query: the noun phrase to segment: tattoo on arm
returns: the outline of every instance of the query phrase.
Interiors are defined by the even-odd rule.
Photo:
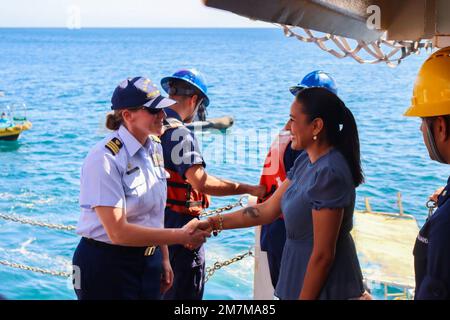
[[[254,218],[259,217],[260,213],[259,209],[258,209],[254,207],[246,207],[245,209],[244,207],[243,214],[245,215],[249,215],[249,216]]]

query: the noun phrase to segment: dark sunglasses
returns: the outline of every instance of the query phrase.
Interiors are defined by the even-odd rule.
[[[169,95],[187,96],[192,96],[196,94],[195,90],[193,89],[188,89],[178,88],[171,86],[168,91]]]
[[[154,115],[155,115],[161,112],[164,112],[163,108],[154,108],[142,107],[142,109],[143,109],[149,113],[149,114]]]

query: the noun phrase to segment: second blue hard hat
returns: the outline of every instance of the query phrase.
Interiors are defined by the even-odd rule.
[[[199,90],[202,94],[204,99],[204,106],[208,106],[210,102],[207,93],[207,88],[205,80],[202,74],[198,70],[194,69],[181,69],[173,74],[172,76],[166,77],[161,80],[161,85],[164,90],[169,94],[170,85],[170,81],[175,80],[180,80],[184,81],[188,83]]]
[[[298,85],[290,87],[290,91],[293,95],[297,95],[299,91],[305,88],[318,87],[322,87],[327,89],[337,95],[338,91],[336,83],[332,77],[326,72],[320,70],[316,70],[306,75]]]

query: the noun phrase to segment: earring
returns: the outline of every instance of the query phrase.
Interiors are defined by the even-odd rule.
[[[314,142],[315,141],[317,140],[317,136],[315,134],[313,137]]]

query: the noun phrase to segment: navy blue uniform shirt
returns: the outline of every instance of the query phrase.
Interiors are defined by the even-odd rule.
[[[450,199],[450,177],[447,186],[438,198],[438,208],[432,216],[428,218],[418,235],[414,249],[414,257],[416,285],[415,300],[429,300],[427,299],[437,300],[450,299]]]
[[[176,172],[186,179],[185,172],[192,166],[196,164],[201,164],[204,168],[206,165],[201,154],[197,139],[195,138],[194,133],[184,126],[176,129],[169,129],[161,138],[161,144],[163,147],[163,152],[165,168]],[[181,118],[177,112],[169,108],[164,109],[167,115],[167,118],[174,118],[182,122]]]
[[[176,172],[184,178],[187,170],[194,165],[199,164],[206,168],[206,165],[201,154],[198,142],[194,134],[186,127],[183,126],[176,129],[170,129],[160,138],[163,149],[164,163],[165,168]],[[200,266],[205,262],[204,250],[204,246],[192,251],[184,248],[182,245],[170,245],[169,252],[171,257],[172,267],[175,271],[179,267],[187,265],[194,267]],[[165,212],[165,220],[164,222],[165,228],[181,228],[195,217],[178,213],[166,207]],[[172,109],[166,108],[167,118],[174,118],[182,122],[182,120],[178,113]]]

